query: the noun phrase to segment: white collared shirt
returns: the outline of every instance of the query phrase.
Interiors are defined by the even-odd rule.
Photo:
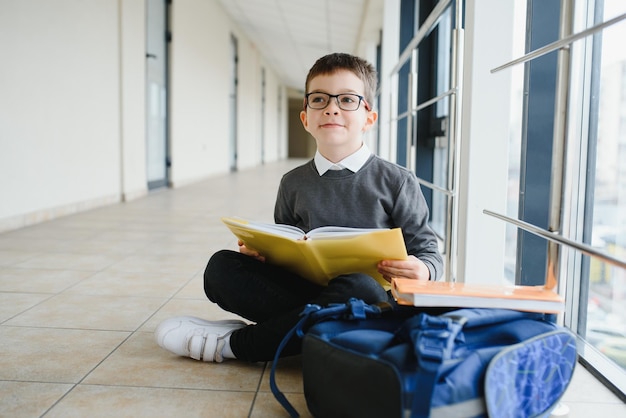
[[[364,142],[361,147],[355,152],[337,163],[333,163],[320,154],[318,149],[314,158],[315,165],[320,176],[321,176],[329,170],[338,170],[347,169],[353,172],[357,172],[366,162],[369,158],[371,154],[370,150]]]

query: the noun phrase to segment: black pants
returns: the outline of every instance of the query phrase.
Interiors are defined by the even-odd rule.
[[[254,362],[271,360],[284,336],[299,321],[299,315],[306,304],[318,304],[322,306],[332,303],[344,303],[351,297],[362,299],[368,303],[376,303],[389,300],[388,294],[378,282],[370,276],[362,274],[353,274],[340,276],[331,280],[328,286],[320,286],[276,266],[261,262],[253,258],[234,251],[223,250],[214,254],[209,261],[204,274],[204,286],[207,297],[223,309],[237,314],[255,323],[234,332],[231,336],[231,349],[238,359]],[[282,352],[284,356],[299,354],[301,350],[300,338],[294,337]]]

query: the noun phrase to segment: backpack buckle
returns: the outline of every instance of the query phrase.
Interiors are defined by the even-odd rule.
[[[428,362],[439,364],[445,359],[451,358],[455,341],[463,329],[463,325],[468,321],[465,317],[457,316],[433,317],[424,314],[421,319],[419,327],[412,332],[412,338],[418,360],[421,364]]]

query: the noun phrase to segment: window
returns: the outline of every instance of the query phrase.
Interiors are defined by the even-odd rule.
[[[563,235],[570,239],[587,244],[619,260],[626,260],[626,164],[626,58],[626,51],[621,44],[626,37],[626,20],[622,20],[588,37],[571,43],[566,133],[565,166],[563,173]],[[583,362],[589,365],[601,378],[624,396],[626,386],[626,270],[562,246],[559,278],[560,284],[566,284],[568,305],[564,318],[566,324],[580,335],[580,352]],[[517,66],[524,69],[523,94],[514,95],[524,102],[522,110],[511,123],[512,128],[509,179],[510,189],[508,215],[546,229],[550,206],[549,194],[552,176],[561,176],[560,172],[551,169],[552,145],[555,109],[557,62],[556,51]],[[508,275],[520,284],[534,284],[532,277],[546,277],[547,241],[509,228],[507,232]],[[523,0],[528,18],[525,30],[526,52],[530,52],[557,40],[562,1],[554,0]],[[626,14],[626,3],[620,0],[578,0],[573,2],[573,34]]]
[[[626,170],[624,162],[626,158],[626,51],[623,47],[623,41],[626,37],[626,21],[622,21],[605,29],[590,41],[591,55],[587,73],[590,79],[587,106],[589,117],[586,145],[586,169],[581,186],[585,187],[582,225],[584,242],[620,260],[626,260]],[[605,358],[622,369],[622,373],[617,373],[614,383],[624,391],[626,382],[626,270],[586,256],[582,258],[580,301],[577,329],[580,335],[584,337],[587,343],[603,355],[591,365],[601,368],[612,367],[603,363]],[[603,0],[589,3],[588,7],[594,11],[594,25],[626,13],[626,4],[620,0]],[[571,80],[580,84],[583,80]]]
[[[626,51],[621,44],[626,37],[626,3],[621,0],[515,0],[518,38],[513,56],[517,57],[558,41],[563,5],[571,4],[572,34],[592,28],[596,34],[582,37],[569,43],[569,61],[559,62],[557,50],[505,69],[513,73],[509,149],[508,215],[547,230],[551,219],[553,184],[562,185],[563,193],[555,198],[560,207],[560,233],[567,238],[589,246],[624,263],[626,259],[626,81]],[[448,240],[446,187],[450,176],[447,165],[449,152],[444,140],[439,148],[437,137],[448,138],[453,136],[434,121],[451,117],[450,95],[450,34],[455,14],[452,8],[442,12],[435,29],[424,37],[412,53],[411,60],[403,61],[397,77],[398,88],[396,128],[398,134],[397,161],[415,169],[419,178],[432,184],[426,185],[434,229]],[[626,270],[584,255],[577,249],[560,247],[556,272],[562,289],[566,291],[566,311],[561,320],[580,336],[579,352],[583,363],[626,400]],[[509,225],[506,235],[504,276],[511,282],[524,285],[543,284],[547,275],[548,241]],[[410,44],[424,17],[449,1],[403,0],[400,51]],[[566,115],[564,128],[565,148],[553,154],[553,139],[558,115]],[[567,92],[563,113],[555,112],[557,92]],[[562,156],[563,168],[552,169],[553,157],[558,163]],[[610,26],[594,28],[612,19],[616,20]],[[564,78],[565,83],[559,84],[559,68]]]

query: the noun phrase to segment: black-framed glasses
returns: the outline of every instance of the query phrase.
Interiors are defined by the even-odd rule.
[[[333,95],[327,93],[317,92],[313,92],[305,95],[305,103],[309,108],[319,110],[324,109],[329,105],[331,98],[335,98],[340,109],[348,111],[356,111],[360,107],[360,103],[363,102],[366,110],[370,111],[371,109],[368,103],[364,97],[356,94],[351,94],[347,93],[343,94]]]

